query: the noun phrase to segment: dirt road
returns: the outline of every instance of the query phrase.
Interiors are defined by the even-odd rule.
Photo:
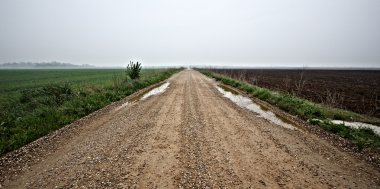
[[[258,117],[254,113],[239,107],[224,97],[216,90],[214,81],[193,70],[185,70],[169,79],[170,85],[166,92],[143,100],[122,108],[109,109],[94,118],[82,121],[77,127],[64,128],[61,134],[49,136],[37,145],[21,150],[20,155],[9,155],[0,161],[2,188],[79,188],[83,186],[89,188],[251,188],[380,188],[380,173],[376,168],[341,151],[315,136],[304,131],[286,129]]]

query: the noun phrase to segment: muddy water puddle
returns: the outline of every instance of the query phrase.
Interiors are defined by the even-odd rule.
[[[290,122],[270,111],[268,109],[261,106],[253,102],[251,99],[238,94],[238,92],[234,91],[231,89],[227,87],[223,86],[217,86],[218,91],[222,93],[224,97],[228,98],[229,99],[240,107],[245,108],[258,114],[258,117],[261,117],[275,124],[283,127],[289,129],[293,130],[296,129]]]
[[[373,130],[376,134],[380,136],[380,127],[378,126],[366,123],[358,122],[350,122],[339,120],[332,120],[331,122],[334,124],[342,125],[356,129],[363,128],[367,128]]]
[[[311,119],[311,121],[316,121],[322,123],[330,123],[337,125],[341,125],[355,129],[367,128],[373,130],[375,134],[379,135],[380,137],[380,126],[370,124],[361,122],[352,122],[340,120],[324,120],[313,118],[315,119]]]
[[[235,90],[234,90],[226,86],[222,85],[218,85],[218,87],[222,88],[223,90],[227,92],[231,92],[232,94],[236,95],[240,94]]]
[[[170,84],[171,83],[167,82],[158,87],[151,90],[147,93],[142,96],[140,100],[143,100],[151,96],[160,94],[166,91],[167,87],[168,88]]]
[[[115,109],[116,111],[126,107],[135,102],[142,100],[144,100],[150,97],[151,96],[157,95],[162,93],[166,91],[170,84],[168,81],[160,86],[144,92],[133,97],[128,101],[125,103],[121,105]]]
[[[121,109],[126,107],[132,103],[128,102],[125,102],[127,103],[124,103],[116,108],[114,111],[117,111]]]

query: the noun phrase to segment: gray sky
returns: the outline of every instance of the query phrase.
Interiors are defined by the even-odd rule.
[[[194,0],[190,1],[174,0],[145,0],[141,1],[113,0],[0,0],[0,62],[29,61],[58,61],[79,64],[90,64],[98,66],[126,65],[129,60],[141,60],[145,66],[172,65],[208,65],[231,66],[343,66],[380,67],[380,0],[232,0],[228,1],[218,0]]]

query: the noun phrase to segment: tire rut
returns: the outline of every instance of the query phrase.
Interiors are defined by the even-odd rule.
[[[185,91],[185,103],[182,110],[185,115],[185,119],[181,126],[180,134],[181,138],[180,160],[181,166],[181,174],[178,179],[178,188],[217,188],[232,187],[240,182],[232,170],[227,168],[226,161],[217,161],[211,151],[215,150],[215,146],[210,146],[210,142],[204,134],[207,126],[204,119],[204,115],[200,113],[199,106],[200,101],[199,90],[196,86],[192,75],[189,75],[191,81],[187,81]]]

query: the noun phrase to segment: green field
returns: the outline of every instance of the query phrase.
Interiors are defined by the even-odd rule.
[[[53,131],[113,102],[123,98],[142,88],[166,79],[179,70],[173,69],[146,69],[141,71],[141,78],[137,80],[132,80],[126,76],[124,69],[68,69],[42,70],[0,70],[0,154],[16,149],[32,141]]]
[[[120,69],[99,70],[95,69],[83,70],[78,69],[76,70],[67,70],[63,69],[49,70],[45,70],[0,70],[0,95],[12,93],[10,92],[15,91],[24,90],[26,89],[40,87],[48,84],[69,82],[77,86],[84,85],[82,84],[99,85],[110,84],[113,75],[120,75],[124,74],[124,70]]]

